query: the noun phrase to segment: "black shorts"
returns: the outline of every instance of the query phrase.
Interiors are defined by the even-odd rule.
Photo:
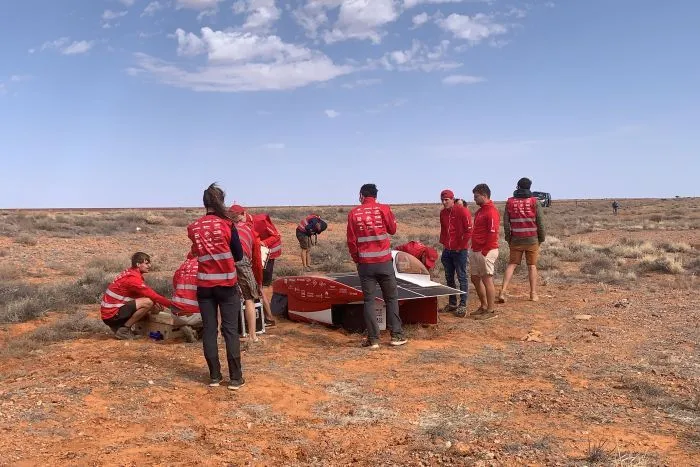
[[[124,326],[127,321],[131,318],[136,311],[136,301],[132,300],[121,306],[118,310],[116,314],[112,317],[102,321],[107,325],[114,331]]]
[[[263,286],[270,286],[272,281],[274,265],[275,259],[268,259],[265,267],[263,271],[263,280],[262,282]]]

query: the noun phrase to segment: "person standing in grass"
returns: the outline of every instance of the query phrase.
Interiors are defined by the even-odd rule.
[[[192,245],[191,250],[198,260],[197,287],[197,297],[203,324],[203,351],[209,370],[211,387],[218,387],[223,379],[219,359],[217,338],[218,334],[218,314],[220,313],[222,323],[221,327],[226,346],[226,351],[230,380],[228,388],[236,391],[245,384],[242,373],[238,322],[241,306],[239,294],[236,286],[238,281],[235,263],[240,261],[245,257],[237,231],[233,226],[224,204],[225,193],[214,182],[204,192],[202,200],[207,213],[186,227]]]
[[[479,308],[470,315],[478,319],[485,318],[494,313],[495,289],[493,278],[495,270],[495,263],[498,257],[498,233],[500,221],[500,215],[491,198],[491,191],[487,184],[482,183],[475,186],[473,190],[474,200],[479,207],[475,214],[474,218],[470,256],[471,270],[471,279],[477,292],[480,302]]]
[[[310,214],[300,221],[296,229],[295,233],[300,246],[301,252],[300,254],[302,262],[302,266],[304,270],[310,270],[310,250],[312,246],[317,243],[317,236],[327,228],[327,223],[321,219],[317,214]]]
[[[527,178],[521,178],[518,182],[512,197],[507,200],[503,220],[505,239],[509,244],[509,260],[497,301],[499,303],[505,303],[507,289],[516,267],[521,263],[524,254],[526,259],[530,289],[530,300],[538,301],[537,286],[537,262],[541,243],[545,242],[545,231],[542,213],[537,198],[532,196],[530,189],[532,182]]]
[[[396,233],[397,226],[395,218],[390,206],[376,202],[378,191],[375,184],[364,184],[360,190],[359,199],[361,204],[349,211],[347,221],[347,243],[350,255],[356,264],[364,298],[364,319],[368,336],[361,346],[373,349],[379,348],[379,331],[375,309],[376,288],[378,283],[386,306],[387,325],[391,333],[391,346],[399,346],[407,343],[403,332],[401,319],[399,315],[397,282],[395,276],[390,237]]]
[[[444,247],[441,258],[445,273],[446,283],[449,287],[456,288],[455,274],[459,283],[459,289],[463,292],[459,296],[459,305],[457,301],[457,295],[449,295],[449,303],[441,310],[445,312],[455,311],[456,316],[464,317],[467,311],[468,289],[467,271],[469,263],[468,253],[469,243],[472,232],[472,225],[471,214],[466,206],[457,204],[452,190],[446,189],[441,192],[440,196],[443,208],[440,212],[440,242]]]
[[[121,272],[110,284],[102,297],[100,310],[102,321],[111,328],[117,339],[134,339],[139,336],[132,332],[131,327],[137,322],[145,318],[152,313],[157,314],[165,308],[172,306],[172,302],[166,298],[161,296],[145,284],[143,275],[151,271],[151,258],[147,253],[137,252],[131,256],[131,267]]]

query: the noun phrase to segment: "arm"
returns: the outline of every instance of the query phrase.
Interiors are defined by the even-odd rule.
[[[173,305],[170,300],[160,295],[152,289],[145,284],[145,282],[130,282],[129,287],[137,296],[150,298],[154,302],[159,304],[165,307],[170,307]]]
[[[508,208],[506,207],[504,211],[504,223],[503,221],[504,229],[504,234],[506,242],[510,243],[511,239],[511,229],[509,217]],[[535,206],[536,210],[539,202],[538,201]]]
[[[489,218],[488,220],[489,224],[487,236],[487,240],[486,245],[494,244],[498,245],[498,231],[499,225],[498,212],[494,207],[493,212],[489,213]],[[490,250],[490,248],[485,248],[482,252],[483,255],[486,256]]]
[[[461,208],[461,216],[460,220],[462,228],[463,234],[462,240],[465,245],[468,245],[470,237],[471,239],[472,227],[471,214],[467,207]]]
[[[231,229],[231,234],[230,247],[235,263],[243,259],[244,255],[237,229],[232,224]]]
[[[542,213],[542,211],[538,205],[539,203],[535,203],[536,215],[536,220],[537,228],[538,242],[541,243],[545,242],[546,237]]]
[[[348,212],[347,231],[347,243],[349,252],[354,262],[357,263],[359,262],[358,249],[356,239],[357,237],[354,230],[354,224],[352,220],[352,211]]]
[[[252,268],[256,283],[260,286],[262,285],[262,281],[263,271],[261,254],[260,250],[261,246],[261,243],[259,238],[255,233],[254,236],[252,251]]]

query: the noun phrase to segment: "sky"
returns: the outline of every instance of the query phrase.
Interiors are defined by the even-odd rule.
[[[315,0],[0,0],[0,208],[121,207],[201,206],[202,190],[215,181],[227,192],[226,202],[251,206],[355,204],[361,184],[377,183],[380,201],[391,203],[439,202],[439,192],[447,187],[468,200],[476,183],[488,183],[494,200],[506,200],[520,177],[531,177],[534,190],[551,192],[553,199],[699,196],[700,61],[698,57],[700,1],[689,0]]]

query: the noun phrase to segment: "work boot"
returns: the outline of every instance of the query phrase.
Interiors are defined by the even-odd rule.
[[[461,305],[457,307],[455,311],[455,316],[460,317],[465,317],[467,313],[467,310],[466,305]]]
[[[133,333],[129,327],[123,327],[125,326],[118,328],[115,334],[115,338],[121,340],[131,340],[136,339],[139,337],[137,334]]]
[[[406,338],[402,335],[393,335],[391,339],[390,345],[395,346],[399,346],[404,345],[408,342]]]
[[[362,341],[361,346],[361,347],[365,348],[374,349],[378,349],[379,345],[378,341],[367,339],[366,339]]]
[[[443,313],[448,313],[456,310],[457,309],[457,305],[447,304],[442,309],[438,310]]]

